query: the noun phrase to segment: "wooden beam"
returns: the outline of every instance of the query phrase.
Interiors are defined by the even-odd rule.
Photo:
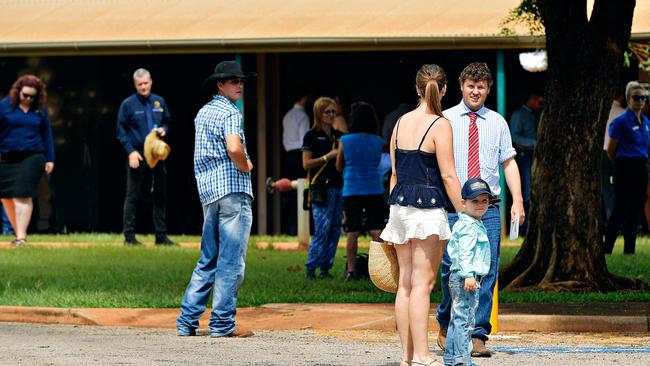
[[[277,179],[281,177],[281,173],[282,151],[281,146],[282,142],[280,112],[280,54],[273,54],[271,58],[269,78],[271,84],[269,88],[270,98],[270,121],[272,125],[271,144],[271,158],[273,162],[273,178]],[[273,228],[273,234],[281,234],[281,194],[273,194],[273,212],[272,216]]]
[[[267,194],[265,185],[265,181],[267,176],[267,156],[266,149],[267,145],[266,122],[267,118],[266,111],[266,54],[260,52],[257,56],[257,126],[257,160],[256,164],[257,176],[257,191],[256,195],[257,203],[257,235],[267,235],[267,215],[268,211],[267,202]]]

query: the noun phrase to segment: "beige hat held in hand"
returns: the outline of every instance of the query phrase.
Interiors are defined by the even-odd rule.
[[[397,292],[399,277],[399,266],[394,245],[384,242],[379,242],[371,241],[369,248],[368,266],[370,278],[375,286],[380,289],[387,292],[393,293]]]
[[[149,167],[153,169],[160,160],[166,160],[170,153],[171,149],[168,144],[163,141],[155,130],[152,130],[147,136],[145,140],[144,147],[144,151],[145,159]]]

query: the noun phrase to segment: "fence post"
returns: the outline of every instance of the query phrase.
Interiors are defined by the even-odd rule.
[[[300,178],[292,182],[292,186],[295,182],[295,188],[297,196],[297,225],[298,243],[301,248],[307,248],[309,244],[310,240],[310,218],[309,211],[303,209],[303,198],[305,187],[305,178]]]

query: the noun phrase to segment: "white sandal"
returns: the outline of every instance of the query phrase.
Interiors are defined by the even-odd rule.
[[[436,360],[432,360],[431,362],[427,363],[416,361],[412,360],[411,363],[412,364],[427,366],[438,365],[444,366],[445,365]]]

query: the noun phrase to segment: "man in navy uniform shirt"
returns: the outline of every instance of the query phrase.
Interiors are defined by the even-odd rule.
[[[133,77],[136,92],[123,101],[118,112],[117,125],[117,137],[128,155],[128,160],[126,165],[127,175],[127,185],[123,216],[123,230],[125,237],[125,245],[143,245],[135,238],[136,213],[138,200],[146,192],[151,192],[153,205],[153,219],[157,245],[176,245],[167,237],[166,214],[166,167],[164,161],[159,161],[154,168],[150,169],[143,158],[144,141],[148,133],[155,130],[160,137],[165,137],[169,129],[170,114],[164,99],[160,96],[151,93],[152,81],[151,75],[146,69],[140,68],[134,72]]]

